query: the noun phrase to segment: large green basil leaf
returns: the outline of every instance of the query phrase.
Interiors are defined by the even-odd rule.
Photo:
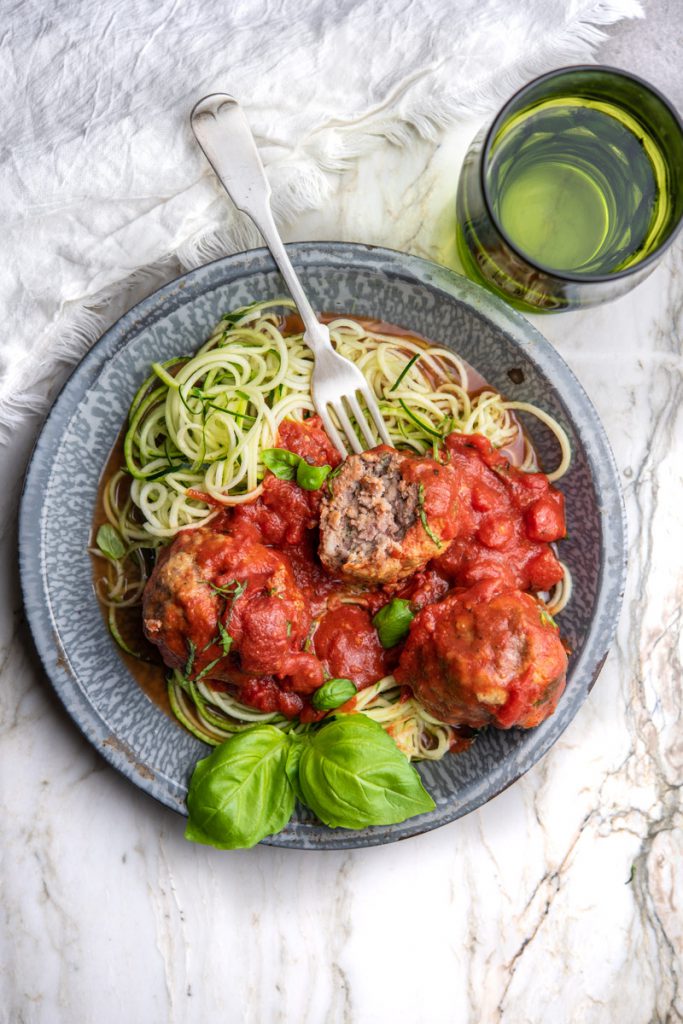
[[[232,737],[220,745],[206,758],[198,762],[191,779],[187,800],[189,819],[185,834],[186,839],[223,849],[252,847],[266,836],[278,832],[287,824],[294,810],[295,796],[286,769],[291,744],[288,736],[273,726],[258,725]]]
[[[300,760],[304,747],[308,740],[308,734],[303,734],[289,733],[290,744],[285,770],[296,798],[302,803],[304,803],[299,782],[299,768]]]
[[[418,774],[380,725],[362,714],[340,716],[308,736],[299,760],[299,785],[303,799],[325,825],[354,829],[401,822],[408,818],[434,809],[435,803],[424,788]]]

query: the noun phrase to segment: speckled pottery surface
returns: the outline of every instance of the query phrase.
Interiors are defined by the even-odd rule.
[[[467,752],[419,768],[436,805],[435,811],[398,825],[356,832],[323,828],[300,809],[285,830],[265,842],[294,848],[349,848],[387,843],[439,827],[485,803],[525,773],[561,735],[589,693],[612,641],[621,602],[625,571],[624,513],[614,460],[595,410],[562,358],[527,321],[478,286],[431,262],[383,249],[340,243],[303,243],[287,247],[315,308],[390,321],[454,349],[511,400],[534,402],[557,418],[569,434],[573,455],[571,468],[560,484],[567,500],[568,537],[559,553],[573,573],[574,594],[559,623],[571,650],[568,684],[555,715],[534,730],[484,731]],[[254,250],[209,264],[162,288],[112,326],[80,364],[57,399],[36,446],[25,483],[20,516],[21,575],[26,610],[38,652],[64,705],[86,736],[113,766],[161,802],[183,813],[187,782],[195,761],[209,750],[154,705],[128,673],[104,624],[93,590],[91,563],[87,549],[99,478],[134,394],[153,362],[197,349],[223,313],[251,301],[284,295],[283,285],[266,250]],[[557,463],[560,451],[552,435],[531,416],[523,419],[547,470]]]

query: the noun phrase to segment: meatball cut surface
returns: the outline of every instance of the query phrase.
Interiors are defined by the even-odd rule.
[[[324,566],[332,573],[353,581],[386,584],[409,576],[437,555],[443,553],[453,535],[446,522],[450,509],[449,495],[453,485],[451,469],[430,459],[421,459],[403,454],[386,445],[347,457],[339,473],[331,481],[321,506],[319,555]]]
[[[556,626],[540,604],[531,595],[515,590],[496,592],[496,585],[486,582],[447,597],[436,604],[427,606],[415,618],[395,676],[400,682],[411,686],[417,699],[431,714],[450,724],[463,724],[476,728],[491,724],[500,728],[534,727],[553,713],[566,684],[567,657]]]

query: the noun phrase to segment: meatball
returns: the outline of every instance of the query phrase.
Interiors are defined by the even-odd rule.
[[[434,716],[451,724],[479,727],[491,724],[500,728],[534,727],[552,714],[565,687],[567,659],[557,628],[541,604],[530,595],[517,590],[498,591],[489,581],[453,594],[436,604],[424,608],[415,618],[395,675],[399,682],[410,685],[418,701]]]
[[[454,534],[450,520],[454,475],[451,469],[430,459],[421,459],[401,453],[387,446],[381,446],[372,450],[348,457],[337,476],[333,479],[321,506],[319,556],[327,570],[348,580],[374,584],[388,584],[409,576],[445,550]]]
[[[182,532],[160,556],[143,596],[143,625],[147,638],[157,645],[166,664],[195,679],[203,676],[237,682],[246,675],[258,677],[275,676],[283,687],[302,694],[313,691],[323,682],[322,666],[316,657],[301,650],[312,623],[307,601],[296,584],[287,557],[251,538],[249,533],[230,535],[205,528]]]

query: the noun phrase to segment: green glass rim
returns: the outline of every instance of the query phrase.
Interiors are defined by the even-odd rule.
[[[558,270],[533,260],[512,242],[494,211],[486,175],[486,171],[493,142],[509,115],[511,107],[517,104],[524,95],[539,85],[578,72],[604,73],[628,80],[648,92],[667,109],[675,123],[683,140],[683,120],[671,103],[657,88],[638,76],[613,66],[594,64],[580,64],[567,66],[544,73],[524,85],[507,100],[489,128],[484,141],[480,164],[480,181],[487,213],[505,243],[514,254],[530,267],[559,281],[583,284],[614,282],[640,272],[657,261],[675,239],[683,223],[683,215],[679,216],[678,223],[673,227],[668,236],[653,252],[640,261],[622,270],[610,274],[578,273]]]

